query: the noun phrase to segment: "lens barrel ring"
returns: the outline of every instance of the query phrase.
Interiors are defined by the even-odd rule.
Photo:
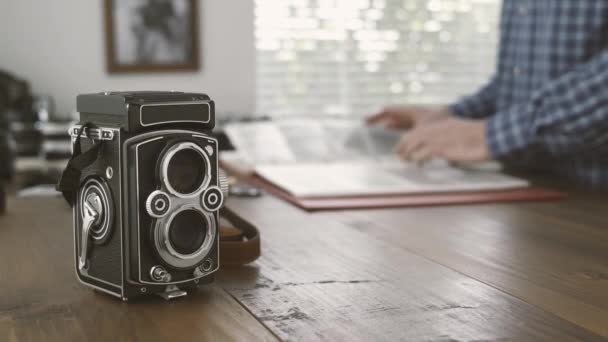
[[[172,195],[181,198],[197,197],[202,191],[208,187],[211,181],[211,163],[209,157],[202,147],[193,142],[187,141],[183,141],[170,146],[161,158],[160,167],[160,178],[164,188]],[[173,158],[179,153],[185,151],[195,151],[205,165],[201,165],[204,170],[203,178],[194,190],[186,193],[178,191],[171,183],[176,180],[170,179],[169,170]]]
[[[181,206],[175,210],[169,215],[157,220],[152,236],[156,251],[160,258],[168,265],[174,268],[181,269],[186,269],[194,267],[201,263],[208,255],[212,251],[217,234],[217,226],[214,214],[202,210],[196,205],[189,204]],[[186,254],[178,251],[179,247],[174,245],[175,241],[172,241],[171,230],[180,228],[171,226],[178,216],[191,211],[200,216],[202,225],[205,228],[203,232],[204,236],[200,245],[194,252]]]

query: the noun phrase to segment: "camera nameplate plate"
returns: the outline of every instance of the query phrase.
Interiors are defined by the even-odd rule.
[[[142,104],[139,109],[139,122],[142,127],[165,124],[170,123],[201,123],[205,124],[210,123],[211,119],[211,103],[208,101],[189,101],[187,102],[181,101],[179,102],[173,102],[151,103]],[[202,106],[206,106],[206,117],[201,120],[186,119],[178,120],[158,120],[147,123],[144,122],[145,108],[149,107],[174,106]]]

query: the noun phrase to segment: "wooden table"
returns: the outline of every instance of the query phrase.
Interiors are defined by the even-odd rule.
[[[494,204],[427,208],[307,213],[269,196],[256,199],[231,199],[228,204],[262,228],[263,256],[251,266],[221,269],[216,283],[179,300],[168,302],[156,297],[125,303],[86,288],[78,283],[74,275],[70,211],[60,198],[9,199],[9,213],[0,220],[0,341],[134,341],[273,340],[277,339],[365,341],[378,340],[447,341],[608,340],[608,196],[575,194],[564,201],[551,202]]]

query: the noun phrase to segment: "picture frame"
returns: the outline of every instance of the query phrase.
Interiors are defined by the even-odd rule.
[[[107,72],[111,73],[128,72],[153,72],[194,71],[199,69],[199,43],[198,0],[104,0],[104,16]]]

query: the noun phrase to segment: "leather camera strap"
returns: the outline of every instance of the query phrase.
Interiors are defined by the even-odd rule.
[[[220,266],[227,265],[243,265],[255,261],[261,254],[259,230],[252,224],[227,207],[220,209],[220,215],[231,223],[233,226],[224,225],[220,225]]]
[[[56,186],[56,190],[61,192],[70,206],[73,207],[76,199],[76,194],[80,187],[80,177],[83,169],[90,165],[99,158],[102,141],[100,140],[94,143],[94,145],[83,154],[81,148],[81,138],[83,133],[95,127],[92,123],[85,123],[79,130],[75,141],[72,155]]]

